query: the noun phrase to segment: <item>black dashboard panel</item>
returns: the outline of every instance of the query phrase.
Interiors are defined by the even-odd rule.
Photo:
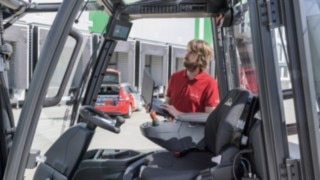
[[[205,3],[198,3],[194,4],[190,3],[182,3],[178,4],[174,4],[170,5],[171,4],[159,5],[149,5],[137,7],[139,8],[139,13],[144,14],[164,13],[171,13],[190,12],[206,12],[207,10],[207,4]]]
[[[210,17],[218,14],[224,9],[226,9],[226,0],[183,0],[175,1],[165,0],[161,1],[149,0],[144,1],[139,1],[139,2],[124,6],[124,7],[122,12],[129,15],[131,19],[146,18],[169,17]]]

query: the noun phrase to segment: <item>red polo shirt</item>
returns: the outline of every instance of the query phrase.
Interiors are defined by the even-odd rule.
[[[175,72],[170,78],[166,95],[170,98],[170,103],[178,110],[182,112],[205,112],[205,107],[216,107],[219,102],[219,97],[218,88],[216,80],[209,75],[209,74],[204,71],[202,71],[198,74],[190,81],[187,76],[187,72],[185,69],[180,71]]]

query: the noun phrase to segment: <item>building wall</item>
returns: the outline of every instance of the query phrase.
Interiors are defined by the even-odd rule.
[[[131,32],[129,36],[132,38],[144,39],[156,41],[160,42],[177,44],[182,45],[186,45],[189,40],[194,38],[195,30],[194,32],[195,20],[192,18],[184,19],[145,19],[137,20],[133,21],[133,26]]]

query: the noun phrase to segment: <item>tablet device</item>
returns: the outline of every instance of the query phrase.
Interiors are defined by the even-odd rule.
[[[155,111],[158,115],[166,116],[170,116],[171,115],[160,106],[164,103],[161,100],[153,96],[155,89],[156,89],[155,82],[152,77],[150,73],[145,69],[143,74],[143,78],[142,85],[141,95],[143,99],[145,104],[149,109],[146,110],[151,111],[151,110]]]
[[[152,78],[150,74],[148,73],[146,69],[145,69],[143,73],[143,77],[142,86],[141,95],[143,99],[146,106],[150,108],[146,110],[150,111],[151,110],[151,106],[153,99],[153,95],[155,84],[155,83]]]

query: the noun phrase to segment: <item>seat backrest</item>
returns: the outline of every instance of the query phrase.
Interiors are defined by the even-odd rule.
[[[45,155],[46,159],[45,162],[40,164],[34,176],[34,179],[51,179],[51,177],[55,177],[58,179],[71,179],[74,172],[85,153],[94,134],[94,130],[87,128],[87,124],[83,123],[80,123],[70,128],[60,136],[58,140],[49,148]]]
[[[240,144],[242,132],[246,122],[251,104],[254,96],[251,92],[243,89],[238,88],[230,91],[227,94],[220,102],[216,108],[208,117],[205,128],[205,141],[208,148],[214,155],[219,155],[226,146],[233,145],[239,146]]]

